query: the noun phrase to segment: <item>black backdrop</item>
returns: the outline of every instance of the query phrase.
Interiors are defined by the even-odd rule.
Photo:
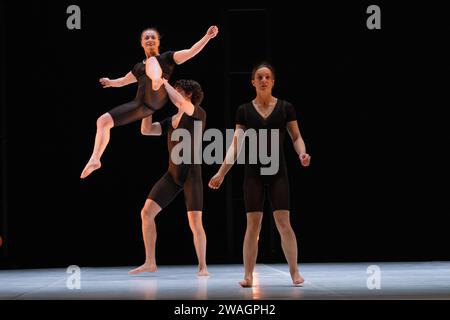
[[[274,95],[292,102],[296,107],[300,127],[313,161],[310,169],[301,168],[289,140],[286,147],[291,186],[292,223],[298,237],[300,262],[450,260],[448,224],[446,220],[450,207],[446,198],[448,192],[450,135],[444,114],[448,104],[442,97],[449,84],[441,77],[449,67],[445,61],[443,20],[437,19],[438,7],[403,4],[397,6],[382,4],[382,30],[368,30],[366,8],[371,3],[299,4],[299,9],[283,6],[247,11],[241,6],[230,8],[168,5],[164,7],[142,2],[47,2],[20,3],[1,2],[2,211],[1,232],[4,244],[1,250],[2,267],[37,267],[77,265],[137,265],[144,259],[140,225],[140,210],[151,187],[167,169],[167,154],[164,138],[140,136],[139,123],[113,129],[110,143],[102,159],[103,168],[82,182],[78,177],[92,150],[96,118],[113,107],[133,99],[136,86],[103,90],[97,81],[101,76],[121,77],[144,57],[139,41],[140,31],[148,26],[156,26],[162,34],[162,51],[187,48],[203,36],[209,25],[218,24],[220,32],[197,57],[177,68],[172,79],[193,78],[201,83],[205,92],[204,107],[208,114],[207,128],[233,128],[234,112],[239,104],[251,99],[254,93],[248,73],[255,62],[264,59],[272,61],[278,71]],[[245,221],[241,186],[243,167],[233,167],[222,190],[215,191],[205,188],[204,224],[208,238],[208,263],[240,263]],[[196,263],[183,197],[179,198],[157,217],[158,232],[157,259],[160,264]],[[260,242],[259,262],[284,262],[272,216],[266,211]],[[72,3],[81,7],[81,30],[68,30],[66,9]],[[203,165],[204,186],[218,167]],[[155,114],[156,121],[176,111],[172,105]]]

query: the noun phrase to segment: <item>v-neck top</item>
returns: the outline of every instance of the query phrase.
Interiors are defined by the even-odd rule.
[[[260,136],[257,131],[260,129],[267,129],[266,141],[267,151],[270,156],[271,144],[270,134],[272,129],[279,129],[279,169],[277,174],[285,173],[286,168],[284,152],[284,142],[287,129],[286,128],[287,123],[297,119],[294,106],[289,102],[284,100],[278,99],[271,113],[266,118],[262,117],[255,107],[252,102],[245,103],[238,107],[236,114],[236,124],[245,126],[246,130],[251,129],[256,129],[257,145],[257,150],[259,150],[260,141],[259,143]],[[252,174],[260,175],[260,167],[269,167],[271,164],[265,165],[261,164],[258,157],[258,164],[249,164],[248,153],[246,156],[246,174]],[[246,153],[250,149],[248,145],[248,139],[246,139]]]
[[[250,102],[251,105],[256,112],[259,116],[263,122],[269,121],[268,120],[272,115],[274,113],[275,109],[279,107],[279,100],[278,98],[270,114],[265,117],[262,116],[255,105],[253,101]]]

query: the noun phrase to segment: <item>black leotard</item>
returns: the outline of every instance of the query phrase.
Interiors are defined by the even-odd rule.
[[[202,211],[203,207],[203,188],[201,170],[201,164],[194,163],[194,153],[197,153],[197,159],[201,159],[202,147],[202,134],[205,127],[206,119],[206,112],[200,106],[196,106],[193,114],[190,116],[184,113],[181,117],[177,129],[183,129],[188,130],[192,138],[191,141],[191,164],[177,164],[173,163],[171,155],[173,148],[180,142],[171,140],[172,134],[175,130],[172,125],[172,117],[169,117],[160,122],[163,135],[167,135],[167,142],[169,157],[169,165],[168,170],[158,182],[153,187],[148,198],[154,201],[162,208],[166,207],[182,189],[184,191],[186,206],[188,211]],[[201,130],[194,135],[194,123],[201,120]]]
[[[146,75],[145,68],[145,64],[142,62],[138,62],[133,68],[131,72],[134,75],[138,82],[138,89],[135,99],[132,101],[116,107],[108,112],[114,120],[114,126],[121,126],[144,118],[152,114],[157,110],[163,107],[167,103],[168,99],[167,93],[163,85],[156,92],[152,88],[152,80]],[[161,67],[164,79],[169,80],[176,64],[173,58],[174,51],[168,51],[156,56],[155,56]]]
[[[245,167],[245,174],[243,187],[246,212],[259,212],[263,211],[264,203],[264,186],[268,187],[269,198],[272,206],[272,210],[289,210],[289,183],[284,153],[284,141],[286,133],[286,126],[287,122],[296,120],[296,113],[292,104],[286,101],[278,99],[272,112],[265,120],[256,110],[252,102],[241,105],[236,112],[236,123],[244,126],[248,129],[268,129],[267,140],[267,147],[270,152],[270,129],[279,129],[279,169],[277,173],[273,175],[261,175],[260,169],[265,166],[260,163],[254,164],[249,164],[247,159]],[[258,145],[259,147],[259,137],[257,133]]]

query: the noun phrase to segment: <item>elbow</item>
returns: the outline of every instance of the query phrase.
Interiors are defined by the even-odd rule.
[[[185,109],[185,105],[181,99],[178,101],[172,101],[177,108],[184,111]]]
[[[184,101],[180,104],[179,108],[184,112],[190,116],[192,115],[194,111],[194,106],[190,103],[188,103]]]
[[[187,50],[186,55],[186,60],[187,60],[193,57],[196,53],[196,48],[194,44],[192,47],[191,45],[191,48]]]
[[[150,130],[147,130],[149,129],[145,127],[141,127],[141,134],[144,135],[149,135],[151,134]]]
[[[300,135],[296,137],[293,139],[294,144],[299,143],[304,143],[302,138]]]

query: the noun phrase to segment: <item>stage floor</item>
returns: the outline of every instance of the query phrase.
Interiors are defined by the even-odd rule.
[[[80,289],[69,289],[67,282],[76,286],[77,282],[72,282],[74,274],[66,273],[67,269],[44,269],[0,270],[0,299],[30,299],[162,299],[181,300],[214,299],[239,300],[260,299],[268,300],[285,299],[293,300],[304,299],[450,299],[450,262],[414,262],[409,263],[348,263],[300,264],[300,272],[306,280],[302,286],[293,286],[286,264],[257,264],[253,288],[241,288],[238,284],[242,277],[243,271],[242,265],[209,265],[210,277],[196,277],[196,266],[159,266],[157,273],[152,274],[148,273],[130,277],[127,273],[133,267],[108,267],[96,268],[80,266]],[[368,277],[374,277],[366,271],[370,265],[378,265],[380,272],[380,289],[368,289]]]

